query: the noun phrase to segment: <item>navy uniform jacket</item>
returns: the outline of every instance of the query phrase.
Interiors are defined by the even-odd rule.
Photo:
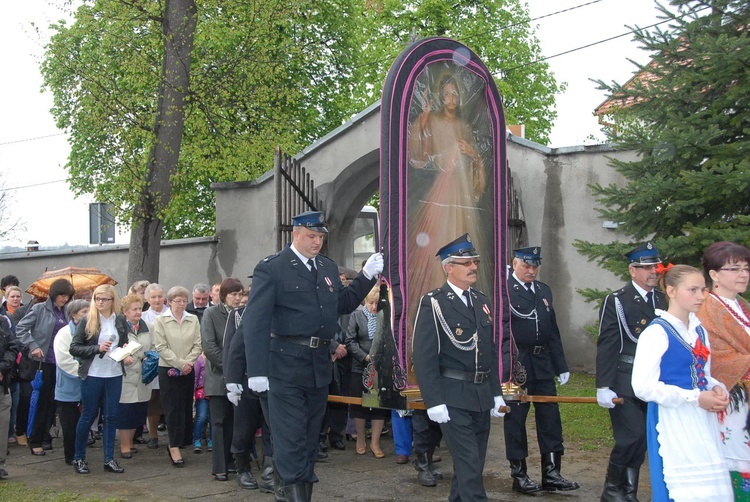
[[[473,312],[462,301],[447,283],[442,288],[431,291],[422,297],[416,319],[413,340],[413,357],[414,369],[426,407],[430,408],[442,404],[475,412],[491,410],[494,406],[494,396],[502,395],[498,374],[499,358],[497,347],[493,337],[493,323],[488,296],[471,288]],[[446,323],[458,341],[463,341],[478,333],[478,345],[476,350],[461,350],[455,346],[434,314],[432,303],[433,298],[437,301]],[[468,373],[489,372],[489,378],[480,384],[445,377],[440,374],[440,367]]]
[[[620,396],[635,397],[631,384],[632,370],[632,359],[635,355],[637,340],[641,333],[655,317],[654,307],[648,304],[631,282],[606,297],[600,310],[600,329],[597,344],[596,371],[596,388],[608,387]],[[667,305],[664,293],[653,289],[656,308],[666,309]],[[616,299],[620,303],[625,322],[621,322],[616,306]]]
[[[534,291],[527,290],[512,274],[508,279],[510,292],[511,318],[511,331],[516,344],[519,349],[519,362],[526,368],[528,380],[549,380],[562,373],[569,371],[565,358],[564,351],[553,305],[552,292],[548,285],[538,281],[533,282]],[[545,346],[537,354],[533,354],[533,346]]]
[[[244,335],[248,377],[268,376],[310,387],[327,387],[332,377],[332,363],[328,344],[315,349],[274,338],[270,335],[316,337],[332,341],[338,329],[338,317],[356,309],[375,284],[375,279],[368,280],[361,272],[346,288],[341,284],[337,265],[326,256],[318,255],[315,259],[317,267],[317,284],[306,266],[288,246],[283,250],[260,261],[253,271],[253,285],[240,328]]]

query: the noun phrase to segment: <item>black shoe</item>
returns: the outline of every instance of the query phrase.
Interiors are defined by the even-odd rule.
[[[540,486],[527,475],[527,468],[526,459],[520,460],[510,460],[511,476],[513,479],[512,486],[512,490],[524,494],[530,494],[538,492],[542,490],[541,486]]]
[[[330,444],[331,448],[341,451],[345,450],[345,444],[340,440],[334,440],[336,441],[331,441]]]
[[[228,480],[228,475],[226,474],[214,474],[213,476],[216,481],[222,481],[224,482]]]
[[[183,458],[182,460],[182,458],[178,460],[173,459],[170,449],[168,448],[167,450],[171,463],[174,467],[181,468],[183,468],[185,463]]]
[[[157,438],[153,438],[149,439],[146,445],[148,449],[157,449],[159,445],[158,440]]]
[[[126,459],[132,459],[133,457],[133,456],[132,452],[121,452],[121,458]]]
[[[78,460],[74,460],[73,463],[75,471],[80,474],[89,474],[90,471],[87,463],[85,459],[80,459]]]
[[[325,452],[318,449],[317,454],[317,459],[323,459],[328,458],[328,453]]]
[[[325,440],[319,442],[318,449],[319,451],[326,452],[328,451],[328,447],[325,441]]]
[[[118,462],[113,459],[109,461],[104,463],[104,470],[109,472],[118,473],[124,473],[124,468],[120,466]]]
[[[162,423],[159,423],[157,427],[157,430],[160,431],[165,431],[166,429],[166,424]]]
[[[542,489],[548,491],[553,491],[557,490],[564,491],[571,491],[579,488],[579,483],[565,479],[560,473],[562,452],[551,452],[542,455]]]
[[[95,440],[101,440],[102,438],[102,433],[99,431],[93,431],[93,436]]]
[[[8,473],[4,468],[0,468],[0,479],[4,479],[8,477]]]
[[[53,450],[53,446],[51,442],[52,441],[44,441],[46,442],[42,442],[42,448],[44,451],[48,451]]]
[[[46,453],[43,449],[36,451],[33,448],[30,450],[32,455],[37,456],[45,456],[46,454]]]
[[[135,444],[146,444],[150,441],[149,440],[141,436],[139,437],[137,437],[133,440]]]

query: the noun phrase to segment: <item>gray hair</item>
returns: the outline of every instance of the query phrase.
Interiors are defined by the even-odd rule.
[[[210,288],[207,284],[203,283],[198,283],[193,286],[193,292],[204,293],[208,293],[210,292]]]
[[[186,298],[184,299],[189,300],[190,294],[186,288],[182,286],[175,286],[170,288],[167,294],[167,298],[170,302],[174,300],[174,298],[181,297]]]
[[[66,305],[65,310],[66,315],[69,320],[72,320],[73,315],[81,310],[90,308],[90,302],[86,300],[82,299],[73,299]]]
[[[160,290],[164,293],[164,289],[160,284],[156,283],[150,283],[146,288],[144,293],[146,298],[148,298],[151,292],[155,290]]]

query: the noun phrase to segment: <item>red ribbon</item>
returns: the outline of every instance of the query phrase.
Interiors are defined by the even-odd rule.
[[[702,357],[704,361],[707,361],[710,354],[709,350],[702,342],[698,337],[694,348],[693,353],[697,359]]]
[[[656,271],[657,274],[663,275],[667,273],[670,269],[674,267],[675,266],[671,263],[665,266],[663,263],[659,263],[656,267],[655,271]]]

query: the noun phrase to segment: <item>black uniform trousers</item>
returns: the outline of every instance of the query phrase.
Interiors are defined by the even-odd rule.
[[[564,451],[561,422],[558,403],[534,403],[535,409],[535,419],[539,449],[541,454]],[[506,448],[506,459],[511,460],[522,460],[528,456],[528,447],[526,421],[531,403],[508,403],[512,411],[504,416],[504,433]],[[553,396],[557,394],[554,380],[545,380],[528,381],[523,387],[530,395],[548,395]]]
[[[615,406],[609,410],[615,443],[609,459],[613,464],[638,469],[644,463],[647,446],[646,441],[646,425],[647,403],[633,397],[620,396],[624,400],[623,404]]]
[[[211,424],[211,435],[213,443],[212,462],[212,474],[227,474],[229,465],[231,465],[232,458],[230,447],[232,443],[234,423],[234,406],[226,396],[211,395],[209,398],[209,404]]]
[[[437,447],[442,439],[443,435],[440,425],[430,420],[425,410],[414,410],[412,418],[412,430],[414,450],[415,454],[423,454]]]
[[[263,425],[263,414],[260,401],[258,395],[245,388],[242,393],[241,399],[235,410],[234,428],[231,449],[232,454],[242,454],[251,453],[254,449],[255,433]]]
[[[311,387],[298,385],[281,379],[269,376],[268,404],[273,440],[275,466],[284,485],[318,482],[314,467],[317,456],[319,436],[327,405],[328,387]]]
[[[448,406],[450,421],[439,425],[453,459],[454,474],[451,481],[450,502],[479,502],[488,500],[482,479],[491,424],[489,411],[476,412]]]

